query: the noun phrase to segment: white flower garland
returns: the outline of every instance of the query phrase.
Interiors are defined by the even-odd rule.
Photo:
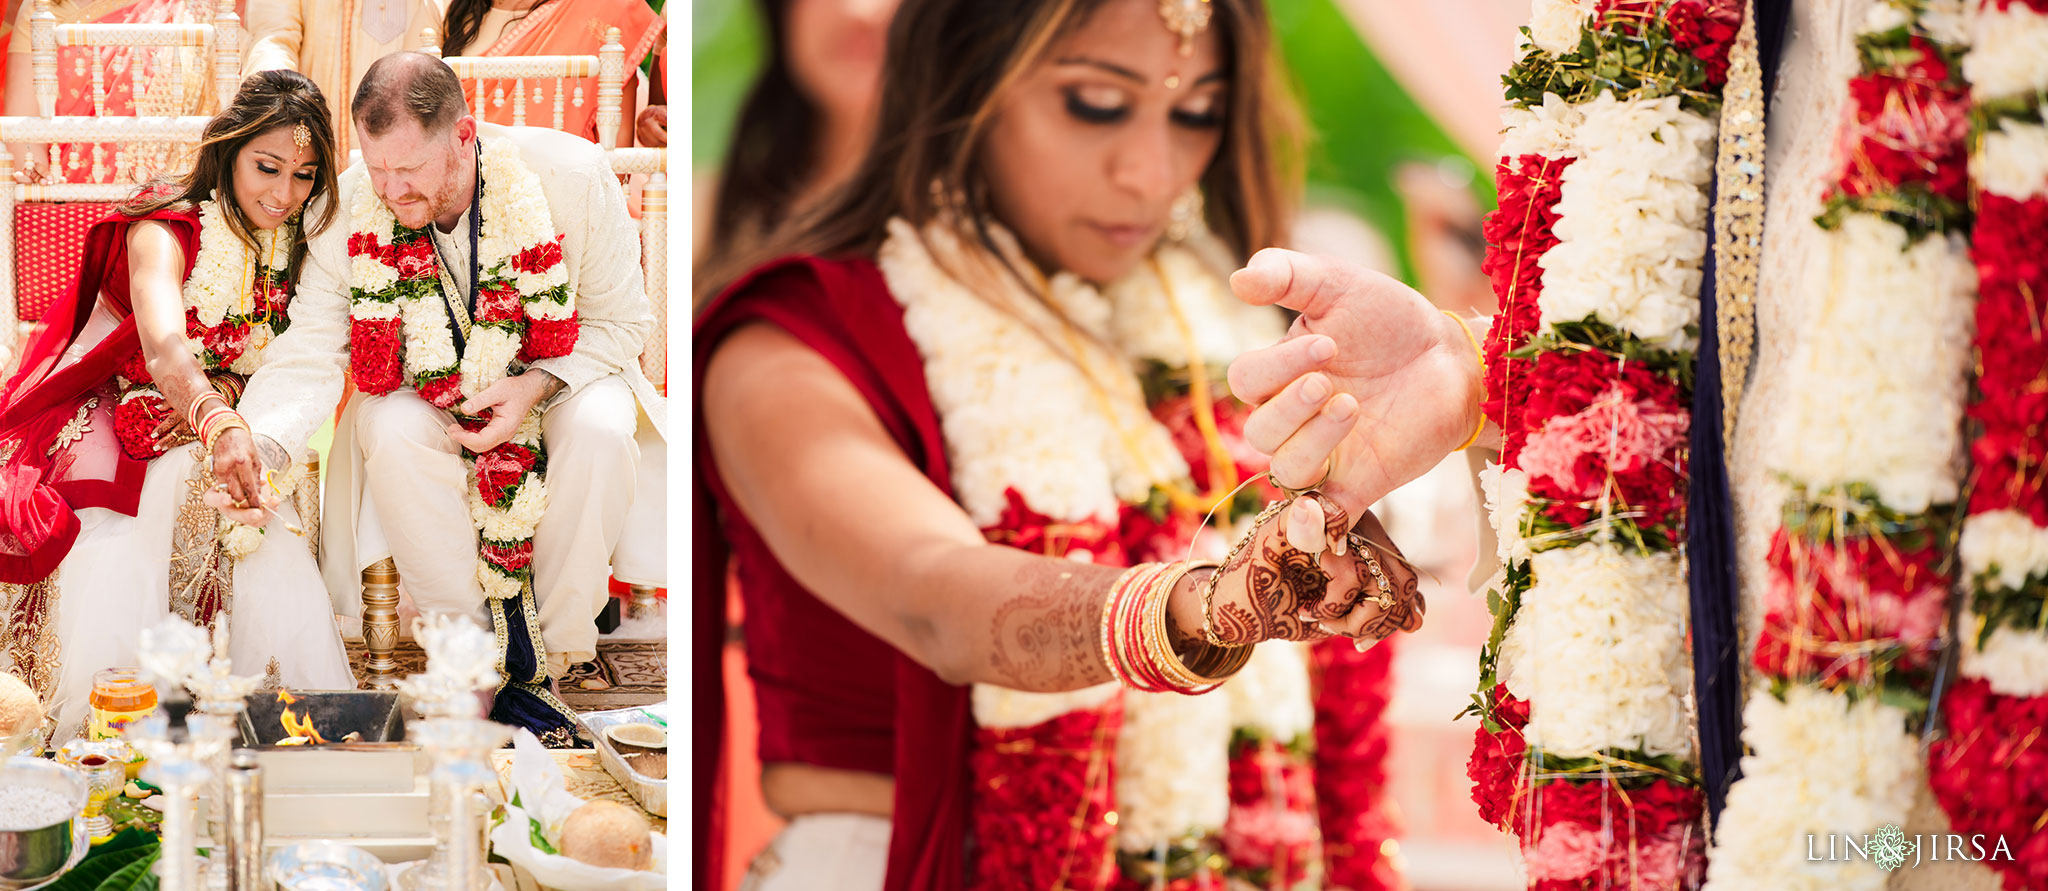
[[[1988,3],[1976,11],[1971,29],[1972,50],[1962,61],[1963,75],[1971,84],[1972,97],[1981,100],[1996,99],[2036,91],[2048,82],[2048,16],[2034,11],[2024,3],[2014,2],[2001,11],[1995,3]]]
[[[1231,728],[1249,728],[1262,738],[1290,746],[1313,731],[1314,703],[1309,681],[1307,654],[1303,645],[1287,641],[1270,641],[1257,646],[1245,667],[1222,687],[1223,698],[1228,702]]]
[[[275,265],[279,250],[288,252],[296,237],[296,227],[289,223],[275,230],[255,230],[257,245],[253,248],[234,232],[216,200],[198,202],[198,241],[191,272],[181,288],[181,299],[200,325],[210,330],[229,323],[247,325],[247,339],[241,352],[223,368],[209,360],[204,338],[187,338],[193,354],[208,371],[229,371],[248,377],[261,367],[266,349],[275,337],[275,328],[286,321],[272,313],[267,294],[256,292],[255,279],[268,274],[276,287],[291,288],[286,270]],[[253,553],[263,543],[263,528],[244,525],[219,517],[219,540],[230,559],[240,559]],[[130,386],[119,398],[118,405],[148,398],[165,401],[158,387],[149,383]],[[255,320],[260,308],[262,321]]]
[[[1664,349],[1692,350],[1693,338],[1686,328],[1697,325],[1708,206],[1704,188],[1712,174],[1716,123],[1680,107],[1677,96],[1624,102],[1604,93],[1575,107],[1583,117],[1572,138],[1582,151],[1578,161],[1564,169],[1554,231],[1560,242],[1539,259],[1543,285],[1539,303],[1544,328],[1594,317]]]
[[[1594,0],[1533,0],[1529,36],[1534,45],[1551,54],[1566,54],[1579,48],[1584,28],[1597,4]]]
[[[1836,231],[1820,233],[1826,249],[1806,263],[1804,293],[1840,295],[1839,299],[1816,301],[1817,311],[1799,325],[1800,337],[1792,352],[1786,427],[1772,456],[1773,469],[1816,489],[1850,483],[1869,483],[1887,507],[1913,514],[1956,499],[1960,481],[1961,425],[1941,420],[1960,418],[1967,393],[1972,343],[1975,273],[1962,235],[1930,235],[1911,245],[1904,228],[1868,213],[1847,214]]]
[[[1488,461],[1479,478],[1490,523],[1496,534],[1496,557],[1505,566],[1518,565],[1528,561],[1533,554],[1524,530],[1529,515],[1528,474],[1519,468],[1509,469],[1494,461]]]
[[[2025,200],[2048,193],[2048,127],[2008,119],[2001,122],[1998,129],[1985,131],[1978,152],[1970,160],[1971,173],[1981,190],[2019,200]]]
[[[1121,850],[1137,853],[1200,840],[1221,830],[1228,817],[1230,803],[1228,747],[1231,725],[1229,701],[1223,696],[1186,696],[1174,693],[1144,693],[1132,691],[1125,694],[1123,724],[1116,746],[1115,797],[1118,814],[1117,843]]]
[[[1606,544],[1593,543],[1541,552],[1530,558],[1534,583],[1524,595],[1514,621],[1519,663],[1509,667],[1515,693],[1531,703],[1531,717],[1524,732],[1531,748],[1566,757],[1588,757],[1606,749],[1642,750],[1650,755],[1690,755],[1692,730],[1684,704],[1692,688],[1690,657],[1685,645],[1689,599],[1683,558],[1674,552],[1626,553]]]
[[[418,385],[459,372],[459,395],[469,398],[508,376],[524,371],[518,356],[532,334],[525,326],[536,320],[560,321],[572,318],[576,309],[546,196],[539,177],[526,167],[515,144],[491,140],[481,149],[479,174],[484,182],[477,250],[478,292],[486,291],[484,282],[510,282],[518,296],[523,317],[505,320],[476,319],[459,354],[441,292],[433,287],[402,288],[398,267],[384,257],[356,249],[357,240],[388,246],[401,237],[428,238],[423,232],[404,236],[393,214],[359,173],[351,203],[351,317],[358,322],[399,319],[404,379]],[[471,459],[467,498],[470,514],[487,547],[514,548],[529,545],[547,504],[545,477],[539,470],[543,448],[539,412],[524,417],[509,444],[529,449],[534,458],[509,502],[499,507],[486,501],[479,491],[478,459]],[[479,561],[478,578],[490,598],[505,599],[520,596],[527,573],[510,572],[487,559]],[[553,247],[554,259],[539,271],[521,268],[516,258]]]
[[[1579,156],[1576,132],[1584,120],[1584,112],[1555,93],[1545,93],[1542,104],[1525,109],[1510,105],[1501,114],[1503,129],[1502,138],[1496,152],[1497,159],[1510,159],[1531,153],[1553,159]]]
[[[948,226],[934,224],[921,233],[903,220],[892,220],[877,259],[893,297],[904,307],[904,327],[924,358],[927,384],[941,421],[956,500],[982,529],[998,525],[1014,488],[1030,509],[1059,521],[1116,523],[1122,503],[1142,502],[1156,485],[1184,480],[1190,471],[1169,434],[1145,405],[1132,359],[1153,358],[1174,366],[1187,364],[1187,345],[1166,300],[1169,288],[1204,359],[1225,363],[1246,349],[1275,341],[1283,331],[1276,312],[1243,306],[1221,284],[1220,250],[1197,238],[1188,247],[1162,246],[1154,256],[1169,281],[1162,284],[1149,263],[1101,291],[1065,272],[1047,282],[1049,300],[1090,337],[1067,338],[1049,310],[1017,287],[979,295],[953,274],[978,269],[980,248],[963,245]],[[1117,746],[1116,792],[1121,846],[1146,850],[1219,831],[1227,815],[1230,714],[1225,697],[1127,694]],[[972,699],[976,723],[985,728],[1026,728],[1082,708],[1098,708],[1119,692],[1114,684],[1061,694],[1037,694],[975,684]],[[1054,348],[1074,346],[1107,393],[1114,419],[1102,416],[1102,401],[1083,372]],[[1031,270],[1010,233],[997,229],[993,238],[1016,269]],[[1124,437],[1138,448],[1141,460],[1134,459]]]
[[[1991,100],[2048,89],[2048,17],[2016,2],[2003,11],[1988,3],[1978,11],[1972,32],[1976,44],[1963,63],[1975,99]],[[1965,517],[1958,547],[1965,582],[1977,589],[2019,591],[2030,581],[2048,577],[2048,529],[2035,525],[2028,515],[2007,508]],[[2016,697],[2048,696],[2048,633],[2032,628],[1999,627],[1992,630],[1980,648],[1977,643],[1978,616],[1966,610],[1959,625],[1966,631],[1959,668],[1964,677],[1984,679],[1995,694]],[[1970,159],[1970,175],[1983,193],[2029,202],[2048,194],[2048,128],[2008,117],[1984,132]]]
[[[1731,787],[1708,868],[1709,889],[1783,889],[1789,891],[1884,888],[1889,875],[1865,860],[1809,861],[1807,837],[1840,833],[1860,836],[1887,824],[1904,824],[1918,788],[1924,783],[1924,767],[1917,740],[1905,731],[1906,713],[1869,697],[1851,705],[1843,697],[1805,685],[1791,685],[1782,703],[1767,690],[1753,690],[1744,711],[1743,739],[1751,753],[1741,759],[1742,780]]]

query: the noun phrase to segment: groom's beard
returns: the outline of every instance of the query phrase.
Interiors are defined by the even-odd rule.
[[[387,208],[391,209],[400,224],[408,228],[423,228],[454,208],[463,187],[453,183],[446,183],[431,196],[415,192],[398,197],[396,201],[386,200]]]

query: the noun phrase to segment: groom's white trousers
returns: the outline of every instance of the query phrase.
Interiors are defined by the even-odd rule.
[[[634,438],[638,414],[634,394],[621,378],[612,375],[588,385],[546,410],[541,428],[547,457],[547,508],[535,534],[533,568],[542,639],[548,649],[550,676],[559,678],[568,664],[594,659],[597,636],[595,620],[608,599],[609,564],[634,495],[640,453]],[[368,488],[404,588],[422,614],[442,611],[474,616],[488,625],[488,612],[477,576],[479,537],[467,510],[467,470],[458,445],[445,433],[453,418],[407,389],[363,398],[355,417],[355,434],[364,458],[364,485]]]

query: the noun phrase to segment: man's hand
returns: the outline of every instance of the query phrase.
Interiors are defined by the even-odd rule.
[[[446,429],[450,438],[473,453],[481,454],[509,441],[532,408],[563,387],[562,381],[543,371],[530,370],[520,375],[501,379],[462,403],[458,408],[464,415],[479,416],[488,409],[491,418],[486,425],[475,433],[468,432],[459,425],[452,424]]]
[[[256,440],[247,429],[236,427],[224,431],[215,441],[210,464],[218,486],[202,499],[232,520],[250,526],[264,526],[270,515],[263,507],[279,503],[265,483],[265,468],[288,473],[289,458],[281,447],[269,439]]]
[[[1258,252],[1230,281],[1238,298],[1255,305],[1278,304],[1301,312],[1281,344],[1241,355],[1228,369],[1233,395],[1257,408],[1246,424],[1247,439],[1260,451],[1275,455],[1275,471],[1284,485],[1312,485],[1321,469],[1296,467],[1283,461],[1295,432],[1327,403],[1310,397],[1333,390],[1329,404],[1347,394],[1356,401],[1357,423],[1336,451],[1334,470],[1321,487],[1348,515],[1358,516],[1393,489],[1422,475],[1470,437],[1477,423],[1482,385],[1478,359],[1461,323],[1441,313],[1420,294],[1393,279],[1360,266],[1279,249]],[[1335,343],[1334,354],[1317,338],[1318,334]],[[1314,455],[1322,448],[1290,449]]]
[[[636,121],[636,136],[640,145],[647,147],[667,147],[666,120],[666,105],[651,105],[640,112]]]

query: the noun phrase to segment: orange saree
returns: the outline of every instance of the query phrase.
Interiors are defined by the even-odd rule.
[[[59,116],[195,115],[204,113],[211,83],[206,54],[196,49],[62,47],[58,49],[58,90],[55,112]],[[51,144],[44,160],[56,181],[68,182],[144,182],[173,162],[165,144]],[[94,0],[74,2],[59,1],[53,8],[59,24],[168,24],[192,21],[187,0]],[[29,21],[34,5],[24,0],[9,40],[9,53],[31,53]],[[95,101],[93,65],[97,63],[105,97]],[[32,84],[21,83],[15,89],[33,90]]]
[[[597,55],[604,43],[607,29],[619,27],[629,75],[665,37],[666,20],[643,0],[551,0],[509,25],[502,36],[478,56],[511,56]],[[597,143],[596,119],[598,88],[597,77],[562,79],[561,88],[570,95],[564,100],[564,129]],[[512,82],[492,81],[488,95],[477,95],[478,83],[468,82],[470,109],[481,119],[504,126],[513,124]],[[556,80],[526,80],[526,124],[545,126],[552,121]],[[632,114],[625,115],[626,125],[631,126]]]

